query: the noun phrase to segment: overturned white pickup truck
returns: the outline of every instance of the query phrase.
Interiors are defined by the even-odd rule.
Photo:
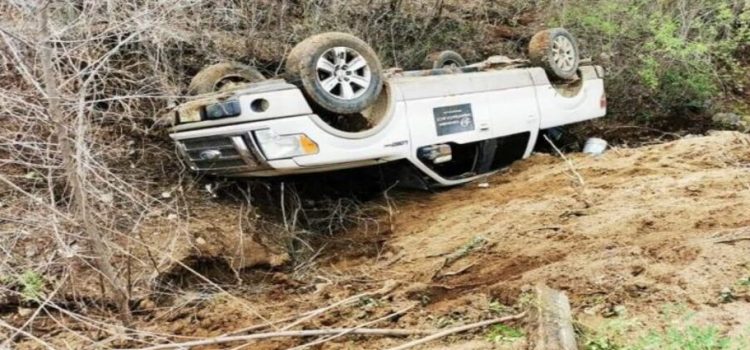
[[[262,177],[330,171],[407,160],[431,185],[446,186],[464,183],[492,172],[530,154],[541,130],[604,116],[607,112],[602,67],[581,65],[575,39],[564,28],[539,32],[529,43],[529,60],[513,60],[500,56],[466,67],[461,57],[451,51],[438,55],[437,69],[405,72],[395,69],[384,72],[376,55],[366,43],[348,34],[330,33],[314,36],[297,45],[288,57],[284,79],[268,80],[251,67],[232,63],[222,63],[204,69],[192,81],[190,91],[195,97],[175,108],[175,122],[170,135],[188,166],[197,172],[230,177]]]

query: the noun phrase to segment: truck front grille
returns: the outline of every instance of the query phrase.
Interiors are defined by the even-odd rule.
[[[251,170],[258,167],[261,164],[242,135],[235,136],[217,136],[194,139],[181,140],[178,145],[183,156],[187,161],[193,170],[210,172],[214,173],[227,172],[235,172]]]

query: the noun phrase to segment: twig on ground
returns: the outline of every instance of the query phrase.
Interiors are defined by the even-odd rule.
[[[560,226],[547,226],[545,227],[540,227],[529,229],[519,232],[520,235],[524,235],[528,233],[539,231],[545,231],[549,230],[554,231],[558,231],[562,229],[564,227]]]
[[[713,243],[718,244],[733,244],[740,241],[746,241],[750,240],[750,236],[747,236],[743,237],[739,237],[727,239],[719,240],[713,242]]]
[[[402,315],[417,306],[419,304],[413,304],[401,310],[392,313],[372,321],[367,322],[361,325],[357,326],[351,329],[361,329],[365,327],[370,325],[375,324],[384,320],[390,319],[396,316]],[[290,349],[288,350],[299,350],[307,348],[311,346],[321,344],[351,333],[352,332],[343,332],[338,334],[337,334],[310,342]]]
[[[487,326],[494,324],[506,322],[520,319],[526,316],[526,311],[519,314],[485,321],[484,321],[462,326],[451,328],[428,336],[399,346],[388,349],[389,350],[402,350],[411,348],[449,335]]]
[[[12,332],[21,334],[33,340],[38,343],[42,346],[47,349],[54,350],[54,348],[50,344],[28,332],[25,331],[21,329],[16,328],[8,324],[0,319],[0,327],[5,328],[11,331]]]
[[[476,265],[476,261],[466,266],[455,271],[452,271],[437,275],[439,276],[437,277],[448,277],[457,275],[461,274],[465,272]]]
[[[328,306],[306,312],[294,317],[288,317],[278,320],[269,321],[259,325],[255,325],[227,333],[223,334],[222,337],[246,333],[252,331],[271,327],[277,324],[284,322],[295,320],[294,322],[281,328],[275,328],[281,330],[286,330],[290,329],[332,309],[340,306],[349,304],[359,300],[364,297],[371,297],[383,295],[389,293],[395,289],[398,285],[394,283],[387,283],[384,287],[379,290],[371,292],[367,292],[356,295],[337,302]]]
[[[52,292],[44,299],[32,314],[20,328],[13,333],[2,343],[0,343],[0,349],[4,349],[10,345],[18,335],[22,334],[23,330],[27,327],[32,324],[41,311],[49,304],[51,303],[54,297],[56,297],[60,289],[67,280],[69,275],[65,274]]]
[[[254,334],[250,335],[210,338],[196,341],[157,345],[152,347],[140,348],[140,350],[182,349],[186,349],[199,346],[215,345],[232,342],[256,340],[283,337],[304,337],[341,334],[341,333],[362,335],[379,336],[394,336],[399,337],[433,333],[429,330],[412,330],[390,329],[352,328],[336,328],[334,329],[302,330],[296,331],[284,331]]]
[[[724,232],[714,235],[712,243],[717,244],[733,244],[737,242],[750,240],[750,231],[746,228],[730,232]]]
[[[309,313],[301,318],[280,329],[283,330],[288,330],[313,318],[326,312],[327,311],[342,305],[345,305],[357,301],[364,297],[375,297],[387,294],[394,290],[398,285],[397,283],[387,283],[384,287],[379,290],[372,292],[363,293],[346,299],[333,304],[326,307],[315,310]]]
[[[563,154],[563,153],[553,142],[547,135],[543,135],[545,139],[556,152],[566,163],[571,173],[575,176],[577,181],[580,186],[585,186],[585,182],[584,179],[576,169],[572,161]]]

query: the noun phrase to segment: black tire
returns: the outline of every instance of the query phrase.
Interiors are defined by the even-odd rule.
[[[234,83],[252,83],[265,80],[265,77],[256,69],[252,67],[235,62],[223,62],[206,67],[193,77],[188,88],[188,94],[193,95],[197,95],[221,91],[225,87]]]
[[[461,55],[454,51],[446,50],[447,51],[436,52],[429,55],[427,57],[425,65],[425,68],[430,69],[455,68],[467,66],[467,63]]]
[[[298,85],[311,103],[327,111],[342,114],[353,114],[361,112],[371,106],[377,99],[383,89],[383,79],[382,66],[375,52],[368,44],[352,35],[344,33],[325,33],[310,37],[295,46],[288,56],[286,64],[287,77],[291,83]]]
[[[529,57],[532,63],[545,69],[547,73],[558,79],[571,80],[577,77],[580,58],[577,42],[574,36],[566,30],[562,28],[555,28],[539,32],[533,36],[529,44]]]

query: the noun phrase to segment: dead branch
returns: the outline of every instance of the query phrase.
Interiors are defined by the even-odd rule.
[[[284,331],[264,333],[249,335],[211,338],[203,340],[169,344],[158,345],[139,349],[140,350],[150,350],[173,349],[177,348],[186,349],[199,346],[214,345],[232,342],[246,341],[284,337],[304,337],[341,334],[341,333],[374,336],[390,336],[399,337],[424,334],[429,334],[433,332],[429,330],[407,330],[393,329],[361,328],[337,328],[333,329],[306,330],[294,331]]]
[[[581,187],[585,187],[585,183],[584,179],[576,169],[576,168],[572,161],[563,154],[563,153],[553,142],[547,135],[543,135],[545,139],[562,159],[565,161],[570,171],[576,178],[578,183]]]
[[[60,103],[59,80],[53,66],[53,48],[50,42],[49,15],[50,7],[46,6],[41,10],[40,23],[42,48],[41,57],[44,84],[47,94],[48,112],[57,125],[57,136],[61,149],[67,184],[72,194],[72,200],[77,221],[81,223],[95,257],[95,264],[104,277],[108,281],[117,300],[122,322],[127,326],[131,320],[127,290],[118,277],[116,271],[110,260],[110,255],[100,234],[89,217],[90,208],[88,194],[85,188],[85,169],[83,153],[86,149],[84,139],[87,128],[83,116],[85,101],[79,101],[79,111],[76,126],[75,141],[71,142],[65,115],[61,109]],[[86,90],[81,91],[80,99],[85,99]]]
[[[28,318],[24,324],[8,337],[4,342],[0,343],[0,349],[4,349],[5,347],[9,347],[10,345],[18,335],[23,334],[25,328],[32,324],[41,311],[49,304],[51,304],[53,299],[58,293],[66,280],[67,280],[68,276],[66,275],[58,284],[55,288],[52,293],[45,297],[45,298],[35,310]]]
[[[401,310],[392,313],[372,321],[367,322],[361,325],[357,326],[351,329],[361,329],[370,325],[378,323],[406,313],[410,310],[417,306],[419,304],[413,304]],[[324,343],[351,333],[352,332],[343,332],[338,334],[337,334],[310,342],[290,349],[288,350],[299,350],[308,348],[312,346]]]
[[[476,262],[470,264],[455,271],[451,271],[440,274],[436,277],[442,278],[440,277],[449,277],[459,275],[465,272],[475,266],[476,266]]]
[[[282,319],[264,322],[265,323],[248,327],[227,333],[223,334],[221,337],[245,333],[261,329],[269,328],[281,323],[294,320],[291,324],[284,326],[279,330],[288,330],[330,310],[340,306],[348,305],[365,297],[375,297],[387,294],[394,290],[398,285],[396,282],[391,281],[382,288],[376,291],[362,293],[339,301],[325,307],[305,312],[298,316],[294,317],[287,317]]]
[[[313,318],[324,313],[329,310],[335,308],[339,306],[348,304],[359,300],[365,297],[377,297],[389,293],[395,289],[399,285],[393,281],[389,281],[384,287],[377,291],[364,293],[354,296],[333,304],[329,306],[312,311],[307,315],[288,325],[280,329],[283,330],[288,330]]]
[[[428,336],[399,346],[388,349],[389,350],[402,350],[411,348],[446,336],[467,331],[473,329],[484,327],[491,325],[520,319],[526,316],[526,311],[515,315],[484,321],[462,326],[451,328]]]
[[[746,241],[750,240],[750,236],[746,236],[748,237],[739,237],[727,239],[713,241],[715,242],[712,243],[717,244],[731,244],[729,245],[742,241]]]
[[[33,340],[39,344],[43,347],[47,349],[54,350],[52,346],[43,340],[26,331],[14,327],[0,319],[0,327],[6,328],[12,332],[16,333],[21,334]]]

